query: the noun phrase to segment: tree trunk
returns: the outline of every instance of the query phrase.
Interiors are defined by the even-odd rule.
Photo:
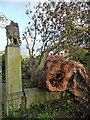
[[[52,92],[59,91],[65,91],[67,89],[72,93],[77,96],[80,96],[80,92],[78,90],[77,81],[78,83],[77,78],[77,73],[82,76],[82,81],[85,80],[86,80],[85,83],[87,81],[88,77],[85,70],[84,66],[80,62],[72,61],[74,60],[69,60],[62,58],[61,58],[53,55],[48,57],[46,63],[44,67],[44,69],[40,70],[32,69],[29,71],[31,74],[31,82],[35,84],[39,87],[45,88],[49,90],[50,91],[54,91]],[[72,80],[73,85],[69,85],[72,83],[70,83]]]
[[[47,59],[46,66],[46,88],[50,90],[51,91],[65,91],[67,88],[67,86],[70,81],[70,80],[72,77],[73,75],[73,84],[72,88],[77,89],[77,72],[79,72],[79,73],[82,77],[83,80],[84,78],[87,82],[88,77],[85,70],[84,66],[79,62],[78,62],[71,60],[63,59],[59,57],[55,56],[51,55],[53,56],[49,56]]]

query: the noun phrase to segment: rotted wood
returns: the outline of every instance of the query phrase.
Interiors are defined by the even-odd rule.
[[[31,83],[34,84],[35,84],[39,87],[46,88],[50,91],[56,92],[60,91],[62,92],[66,90],[68,90],[73,94],[76,96],[81,97],[79,98],[83,97],[84,98],[86,93],[87,93],[87,91],[88,91],[86,87],[88,85],[88,76],[84,67],[80,62],[78,62],[71,60],[65,59],[57,56],[51,55],[53,56],[49,56],[47,59],[44,69],[39,71],[36,71],[36,69],[32,68],[33,69],[29,68],[27,72],[31,77],[30,80],[31,78]],[[82,77],[79,82],[78,80],[78,76],[77,75],[81,76]],[[81,90],[80,92],[81,89],[85,89],[84,91],[86,91],[85,93],[84,94]],[[82,83],[85,83],[84,86],[83,87]],[[85,87],[85,85],[86,83],[86,85]],[[81,85],[81,88],[80,87]]]
[[[46,87],[48,90],[56,92],[54,91],[64,91],[68,88],[71,93],[72,91],[72,94],[74,90],[74,94],[75,94],[77,97],[79,93],[80,94],[77,87],[77,73],[79,73],[82,77],[84,81],[85,79],[85,81],[87,85],[88,77],[88,76],[84,67],[82,63],[71,60],[64,59],[53,55],[51,57],[50,55],[47,59],[46,64],[46,82],[45,80]],[[72,88],[69,88],[67,87],[69,82],[70,82],[70,80],[72,77],[73,75],[73,84]]]

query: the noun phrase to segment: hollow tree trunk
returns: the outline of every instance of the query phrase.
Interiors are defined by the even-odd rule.
[[[32,81],[30,81],[38,85],[38,87],[46,88],[50,91],[54,91],[52,92],[59,91],[65,91],[67,89],[71,92],[78,96],[79,95],[81,94],[78,92],[77,85],[77,73],[79,73],[82,77],[84,79],[87,81],[88,77],[85,70],[84,65],[79,62],[78,62],[71,60],[63,59],[59,57],[52,55],[53,56],[49,56],[47,59],[44,69],[41,70],[31,69],[32,70],[28,72],[31,73],[32,73],[31,76]],[[73,86],[69,88],[68,89],[68,84],[70,81],[70,80],[73,76],[72,83],[73,81]]]
[[[68,83],[72,76],[74,75],[73,84],[74,84],[73,87],[75,89],[77,89],[77,79],[76,81],[77,77],[76,79],[77,75],[77,72],[79,72],[79,74],[84,78],[82,79],[86,79],[87,81],[88,77],[85,70],[84,66],[79,62],[78,62],[71,60],[63,59],[59,57],[55,56],[51,55],[53,56],[49,56],[47,59],[46,66],[47,66],[46,75],[46,88],[50,90],[51,91],[65,91],[67,88]]]

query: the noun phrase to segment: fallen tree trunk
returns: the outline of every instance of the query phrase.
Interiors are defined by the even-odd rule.
[[[78,62],[71,60],[64,59],[53,55],[51,56],[50,56],[47,58],[45,72],[46,70],[46,88],[50,90],[51,91],[65,91],[67,88],[68,84],[70,81],[70,80],[72,77],[73,75],[74,78],[72,82],[73,82],[73,86],[72,87],[73,89],[77,89],[77,81],[76,74],[79,73],[82,77],[84,81],[85,79],[87,84],[88,78],[88,77],[85,70],[84,65],[79,62]],[[71,88],[69,88],[70,90],[71,93]]]
[[[80,84],[84,82],[87,86],[88,82],[88,77],[85,69],[83,65],[79,62],[77,62],[75,61],[62,58],[52,55],[53,56],[49,56],[46,61],[44,69],[40,70],[37,70],[33,68],[29,68],[28,73],[29,74],[31,75],[31,83],[36,86],[44,88],[46,88],[50,91],[54,91],[52,92],[58,91],[56,92],[61,91],[65,91],[67,89],[73,94],[76,96],[80,96]],[[82,77],[78,83],[78,76],[77,76],[78,74]]]

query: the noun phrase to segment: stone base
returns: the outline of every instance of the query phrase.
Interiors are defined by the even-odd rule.
[[[27,110],[30,106],[30,105],[34,103],[34,104],[45,103],[43,102],[56,99],[60,99],[61,97],[61,92],[51,92],[39,89],[40,88],[28,88],[30,89],[26,89],[24,90],[26,98],[26,106]]]
[[[2,96],[2,100],[3,108],[4,113],[8,113],[6,114],[9,115],[9,109],[16,110],[18,110],[20,107],[22,103],[22,97],[24,97],[24,96],[23,92],[18,92],[10,94],[6,93],[5,86],[5,84],[3,84]]]

